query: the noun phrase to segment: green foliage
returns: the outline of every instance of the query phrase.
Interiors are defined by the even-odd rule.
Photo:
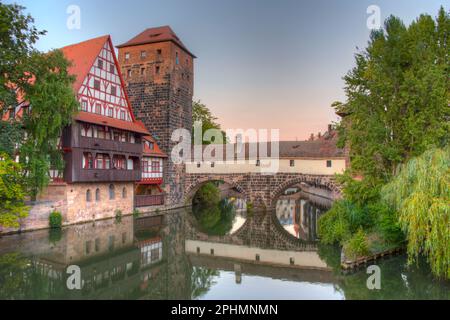
[[[401,166],[399,174],[387,185],[382,189],[382,197],[394,210],[398,211],[400,224],[407,236],[409,261],[411,263],[417,260],[420,254],[425,254],[435,275],[450,279],[450,157],[450,145],[443,149],[434,148],[427,151],[422,155],[412,159],[406,164]]]
[[[202,185],[198,191],[197,192],[194,198],[194,204],[200,204],[203,206],[217,206],[221,199],[220,196],[220,191],[218,187],[212,182],[207,182],[206,184]]]
[[[4,4],[0,2],[0,119],[7,106],[16,104],[16,94],[14,88],[11,87],[11,82],[20,88],[27,83],[31,76],[28,72],[30,71],[27,67],[27,62],[32,53],[35,52],[34,45],[40,36],[44,35],[46,31],[38,31],[33,25],[35,20],[29,15],[24,15],[23,12],[25,8],[15,4]]]
[[[61,228],[52,228],[54,229],[49,229],[49,242],[54,245],[56,245],[62,238],[62,232]]]
[[[319,218],[318,227],[318,234],[320,238],[321,243],[330,245],[337,243],[341,243],[350,237],[351,232],[350,229],[350,224],[348,220],[348,209],[349,203],[346,201],[337,201],[330,210],[325,214]]]
[[[139,210],[135,208],[133,211],[133,213],[132,213],[134,218],[138,218],[140,215],[140,211]]]
[[[216,122],[218,118],[214,117],[208,107],[204,104],[199,101],[193,101],[193,112],[192,116],[194,125],[195,128],[195,122],[202,122],[202,128],[201,137],[203,145],[216,144],[223,144],[227,142],[227,138],[225,132],[221,130],[221,126]],[[211,129],[215,129],[221,132],[222,136],[222,141],[212,141],[203,140],[205,132]],[[194,135],[193,136],[193,142],[196,143]]]
[[[15,156],[16,146],[22,141],[23,137],[23,130],[20,124],[15,122],[5,121],[0,121],[0,153],[4,153],[8,155],[12,160]]]
[[[222,236],[228,234],[232,228],[235,217],[235,213],[233,205],[224,199],[214,206],[200,206],[194,207],[194,214],[196,217],[200,227],[201,231],[206,233],[209,235],[215,235]]]
[[[365,232],[361,229],[359,229],[345,244],[343,247],[344,252],[346,256],[347,257],[351,259],[356,259],[356,258],[368,255],[370,253],[369,248],[369,244],[367,236]]]
[[[58,145],[63,128],[71,124],[73,114],[78,110],[78,104],[72,90],[73,76],[69,75],[67,70],[70,65],[60,50],[56,50],[46,54],[35,53],[31,56],[29,67],[36,79],[33,84],[26,86],[26,96],[31,106],[31,112],[25,114],[22,120],[27,136],[20,149],[21,161],[26,173],[28,190],[33,199],[50,181],[48,173],[51,168],[62,171],[64,167],[62,152]]]
[[[19,219],[24,218],[28,215],[28,208],[24,203],[25,194],[22,186],[23,184],[23,178],[20,173],[21,171],[21,166],[13,161],[5,154],[0,154],[0,225],[7,227],[19,227]]]
[[[60,229],[62,226],[62,215],[61,213],[57,211],[53,211],[49,216],[49,224],[50,228],[55,229]]]
[[[68,74],[69,63],[61,51],[57,50],[44,54],[34,49],[34,45],[41,35],[46,33],[37,30],[33,25],[34,21],[32,17],[23,15],[23,6],[0,4],[0,116],[4,114],[10,106],[15,106],[22,101],[16,101],[16,92],[21,92],[21,100],[27,100],[30,104],[30,112],[24,112],[20,125],[26,135],[26,139],[22,139],[22,132],[17,131],[18,125],[4,124],[0,127],[0,149],[11,156],[16,143],[20,142],[20,157],[26,190],[34,201],[37,195],[49,182],[49,168],[61,171],[64,167],[62,152],[59,148],[58,143],[63,128],[71,123],[72,116],[78,109],[78,103],[72,89],[74,77]],[[2,134],[13,133],[5,138]]]
[[[121,223],[123,214],[121,210],[120,209],[116,209],[115,212],[115,222],[117,223]]]
[[[339,126],[340,138],[350,146],[351,174],[359,174],[369,180],[368,185],[378,185],[389,181],[396,172],[397,165],[422,153],[431,145],[444,146],[450,139],[449,76],[449,60],[448,35],[450,31],[449,16],[442,7],[436,20],[427,15],[422,15],[407,28],[398,18],[390,16],[386,21],[384,30],[372,32],[368,46],[364,51],[356,54],[356,66],[345,77],[347,102],[332,104],[339,111],[347,114]]]

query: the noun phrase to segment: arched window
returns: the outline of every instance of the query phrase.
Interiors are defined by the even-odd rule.
[[[109,187],[109,196],[110,200],[116,199],[115,198],[115,189],[114,185],[111,184]]]
[[[101,200],[100,195],[100,189],[98,188],[96,189],[95,198],[96,202],[99,202]]]
[[[91,202],[92,200],[91,190],[89,188],[86,192],[86,202]]]
[[[124,187],[122,191],[122,198],[127,198],[127,189]]]

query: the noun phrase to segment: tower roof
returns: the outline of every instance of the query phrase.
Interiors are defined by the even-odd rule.
[[[196,56],[190,52],[174,32],[170,26],[160,26],[162,27],[149,28],[145,30],[136,36],[125,43],[117,46],[117,48],[121,48],[140,45],[154,43],[170,41],[177,45],[189,54],[194,58],[196,58]]]

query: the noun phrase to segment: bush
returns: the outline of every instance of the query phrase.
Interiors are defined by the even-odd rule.
[[[57,211],[53,211],[49,216],[49,224],[50,228],[54,229],[61,228],[62,226],[62,215],[61,213]]]
[[[204,185],[200,187],[200,188],[197,192],[194,199],[194,203],[197,204],[204,206],[214,206],[218,205],[221,199],[220,196],[220,191],[218,187],[213,183],[209,182]]]
[[[134,218],[138,218],[140,214],[140,211],[139,210],[135,208],[133,211],[133,213],[132,213]]]
[[[370,208],[378,213],[376,223],[376,230],[381,236],[387,244],[399,244],[405,240],[405,236],[401,229],[401,227],[398,220],[398,216],[395,211],[391,209],[386,205],[381,203],[377,203]]]
[[[343,247],[345,255],[349,258],[351,259],[355,259],[359,257],[368,255],[369,253],[369,245],[367,236],[365,232],[361,229],[359,229],[350,239],[346,241]]]
[[[116,210],[115,211],[115,219],[117,223],[120,223],[122,220],[122,211],[118,209]]]
[[[337,201],[329,211],[325,214],[319,218],[318,227],[318,233],[322,243],[325,244],[332,244],[341,243],[350,237],[351,233],[347,210],[347,206],[346,201]]]

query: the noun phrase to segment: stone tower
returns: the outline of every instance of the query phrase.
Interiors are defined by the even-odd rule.
[[[147,128],[156,140],[161,149],[169,155],[164,167],[164,188],[167,194],[166,204],[170,206],[183,206],[185,166],[174,164],[170,157],[171,152],[176,143],[171,141],[171,136],[173,131],[180,128],[191,130],[192,126],[192,110],[194,61],[195,57],[185,46],[169,26],[164,26],[146,30],[122,45],[116,46],[119,50],[119,62],[126,85],[128,93],[136,118],[143,121]]]

